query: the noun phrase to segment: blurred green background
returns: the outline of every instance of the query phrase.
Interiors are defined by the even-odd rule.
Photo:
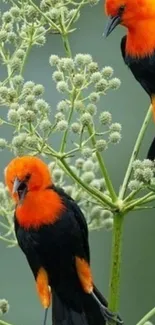
[[[121,78],[122,84],[118,91],[111,91],[103,98],[99,105],[100,110],[109,110],[113,116],[113,121],[121,122],[123,129],[123,138],[119,146],[111,146],[105,155],[105,161],[114,184],[117,189],[118,189],[122,181],[132,149],[141,125],[149,105],[149,100],[147,96],[125,66],[122,59],[120,51],[120,40],[125,31],[120,27],[106,40],[102,36],[106,20],[103,10],[103,4],[101,0],[98,5],[94,7],[87,6],[82,10],[80,19],[77,25],[77,30],[71,35],[70,40],[73,54],[80,53],[91,53],[94,59],[98,62],[100,66],[109,65],[113,67],[115,72],[115,76]],[[155,242],[155,228],[154,211],[148,211],[132,213],[126,217],[124,229],[120,297],[120,305],[119,309],[126,325],[134,324],[148,311],[154,306],[155,296],[155,256],[154,252]],[[35,291],[35,285],[33,277],[25,259],[19,248],[9,249],[0,241],[0,298],[7,298],[11,306],[10,312],[4,319],[15,325],[28,325],[42,324],[43,315],[43,311]],[[53,110],[60,98],[55,89],[55,85],[52,81],[51,72],[48,61],[51,54],[56,54],[63,56],[64,52],[60,36],[50,34],[44,47],[38,48],[35,47],[30,54],[25,72],[25,80],[32,80],[39,83],[43,83],[46,89],[45,96],[47,101],[52,104]],[[90,233],[91,260],[95,283],[107,298],[108,292],[108,284],[110,260],[111,242],[111,233],[104,230]],[[140,158],[144,158],[154,134],[154,127],[152,122],[143,143],[140,154]],[[0,157],[1,178],[3,181],[3,169],[11,157],[9,153],[5,152]],[[1,131],[0,137],[8,136],[8,129]],[[2,115],[6,114],[6,110],[2,110]],[[50,317],[47,324],[51,324]]]

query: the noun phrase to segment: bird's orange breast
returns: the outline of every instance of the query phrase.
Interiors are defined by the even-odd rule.
[[[16,208],[16,217],[20,225],[26,229],[32,228],[31,227],[36,229],[43,225],[46,225],[51,224],[57,221],[61,215],[61,214],[65,209],[65,207],[59,195],[55,192],[49,189],[48,190],[40,191],[32,191],[28,192],[22,204],[18,204]]]

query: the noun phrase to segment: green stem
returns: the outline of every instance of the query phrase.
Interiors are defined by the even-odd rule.
[[[65,50],[67,56],[71,58],[72,58],[72,53],[69,42],[68,37],[69,36],[65,33],[62,33],[61,35]]]
[[[76,92],[76,90],[74,89],[72,94],[71,97],[72,97],[71,100],[71,106],[68,118],[68,127],[70,123],[72,118],[74,107],[74,103]],[[65,149],[67,137],[69,129],[67,129],[64,133],[62,140],[60,151],[60,153],[63,153]]]
[[[110,280],[109,293],[109,297],[108,302],[109,300],[108,308],[113,312],[117,312],[118,310],[119,299],[120,279],[121,259],[122,241],[123,223],[124,219],[124,215],[122,214],[116,214],[114,218],[113,238],[112,247],[112,256],[111,273]]]
[[[129,180],[131,175],[133,163],[137,156],[143,139],[152,114],[152,106],[151,104],[148,110],[141,128],[136,141],[131,157],[129,163],[124,179],[123,183],[121,187],[119,195],[119,199],[123,199],[124,196],[126,192],[128,183]]]
[[[103,205],[104,203],[108,206],[114,209],[116,209],[116,207],[114,203],[106,196],[102,193],[96,189],[95,189],[92,187],[91,187],[84,182],[74,173],[65,160],[63,160],[59,161],[59,162],[62,168],[63,166],[64,168],[71,178],[78,183],[81,187],[85,189],[85,191],[89,193],[95,199]]]
[[[101,170],[101,172],[105,180],[106,186],[110,194],[111,198],[113,202],[116,202],[117,198],[117,196],[114,189],[111,181],[109,176],[105,165],[101,155],[99,152],[96,152],[96,156],[98,160],[99,165]],[[96,141],[94,132],[91,126],[88,126],[88,130],[89,134],[91,137],[91,141],[93,146],[95,147],[96,145]]]
[[[142,325],[146,322],[152,317],[155,315],[155,307],[147,313],[136,325]]]
[[[29,44],[26,50],[24,58],[22,64],[20,71],[21,76],[23,73],[23,72],[27,58],[29,54],[32,44],[32,40],[30,40]]]

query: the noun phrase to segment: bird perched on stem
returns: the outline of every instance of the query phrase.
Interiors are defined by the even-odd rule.
[[[155,122],[155,0],[105,0],[105,6],[106,14],[110,17],[104,33],[106,37],[114,30],[117,25],[121,25],[127,27],[127,34],[122,38],[121,45],[122,56],[123,56],[125,63],[130,69],[134,76],[144,89],[150,97],[152,105],[153,117]],[[148,154],[148,158],[153,160],[155,157],[155,139],[154,139],[149,150]]]
[[[37,291],[45,311],[44,325],[46,322],[47,311],[52,300],[52,316],[54,325],[104,325],[107,320],[114,320],[118,323],[122,323],[121,319],[117,315],[110,312],[107,307],[107,303],[105,299],[97,289],[94,284],[90,266],[90,262],[87,225],[84,216],[75,201],[60,188],[55,187],[52,181],[47,165],[37,157],[26,156],[13,159],[9,164],[5,170],[5,180],[11,194],[16,202],[14,222],[17,239],[20,247],[26,256],[27,260],[35,278]]]

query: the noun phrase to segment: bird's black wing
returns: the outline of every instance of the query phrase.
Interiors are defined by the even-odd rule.
[[[73,215],[72,217],[75,218],[75,219],[79,226],[81,233],[83,241],[83,245],[86,257],[88,262],[90,261],[90,256],[88,240],[88,228],[86,220],[81,210],[75,201],[61,188],[52,185],[52,187],[62,198],[67,208],[72,211]]]
[[[124,36],[121,41],[121,50],[124,61],[125,59],[125,52],[126,42],[126,38],[128,37]]]

